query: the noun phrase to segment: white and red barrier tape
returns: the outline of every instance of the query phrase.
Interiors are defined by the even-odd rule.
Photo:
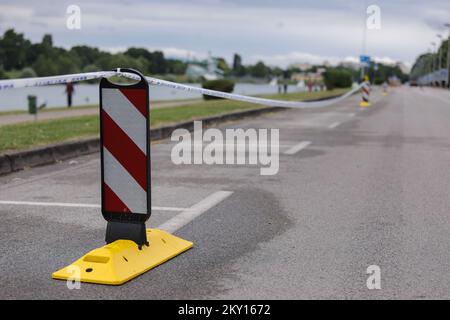
[[[105,77],[110,77],[115,75],[118,73],[115,71],[101,71],[99,72],[94,72],[73,74],[53,76],[32,78],[16,79],[0,80],[0,91],[8,89],[44,86],[51,85],[62,84],[70,82],[77,82],[91,80],[100,78]]]
[[[320,107],[328,106],[336,103],[346,98],[360,90],[361,84],[344,94],[335,98],[318,101],[303,102],[278,100],[255,97],[236,94],[228,93],[181,84],[169,81],[159,79],[147,76],[146,79],[150,85],[154,85],[168,87],[173,89],[199,93],[201,94],[239,101],[257,104],[274,107],[299,108]],[[133,79],[137,79],[136,75],[120,71],[120,68],[114,71],[104,71],[64,75],[44,77],[19,79],[0,80],[0,91],[7,89],[30,87],[43,86],[83,81],[118,75]]]

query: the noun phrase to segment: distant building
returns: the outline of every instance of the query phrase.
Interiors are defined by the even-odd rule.
[[[400,86],[401,84],[401,82],[399,78],[395,76],[392,76],[388,78],[388,83],[392,86]]]
[[[321,75],[326,72],[326,68],[322,67],[318,68],[317,67],[317,71],[316,74]]]
[[[396,65],[404,74],[409,74],[411,70],[410,70],[411,68],[406,65],[402,62],[397,62]]]
[[[322,74],[325,70],[324,68],[323,72],[309,72],[293,73],[291,76],[291,80],[296,82],[299,83],[307,83],[311,82],[315,83],[319,83],[323,82],[323,78]]]
[[[194,80],[203,80],[201,79],[210,80],[214,80],[223,78],[224,73],[218,66],[218,61],[216,58],[212,58],[210,54],[205,63],[200,64],[196,63],[192,63],[188,64],[185,75]]]
[[[304,62],[302,63],[294,63],[289,65],[289,68],[294,68],[298,69],[302,71],[305,71],[311,69],[312,65],[310,63]]]
[[[359,70],[360,68],[360,64],[355,62],[349,61],[344,61],[340,63],[339,66],[346,68],[348,68],[354,70]]]

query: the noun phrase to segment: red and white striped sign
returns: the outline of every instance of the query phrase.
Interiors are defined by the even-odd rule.
[[[364,102],[369,102],[370,84],[370,82],[366,81],[364,83],[363,81],[362,92],[362,98]]]
[[[142,214],[146,215],[150,213],[149,202],[149,188],[148,129],[149,121],[148,98],[148,88],[135,88],[124,86],[111,85],[106,87],[101,85],[101,129],[102,151],[102,212],[110,214]]]

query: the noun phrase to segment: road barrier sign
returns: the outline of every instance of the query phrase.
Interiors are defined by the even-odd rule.
[[[388,85],[385,81],[382,86],[383,89],[382,94],[383,96],[387,96],[388,92]]]
[[[362,84],[361,90],[362,92],[362,99],[360,103],[360,107],[368,107],[370,104],[369,100],[370,90],[370,84],[368,76],[366,75],[363,83]]]
[[[141,246],[146,244],[145,222],[151,215],[150,176],[149,111],[148,84],[144,79],[133,85],[127,86],[119,85],[109,82],[106,78],[102,78],[100,85],[100,96],[101,158],[102,196],[102,214],[108,222],[106,236],[107,243],[120,239],[132,240]]]
[[[123,71],[139,76],[140,81],[131,85],[118,85],[103,77],[100,84],[101,175],[102,213],[107,222],[106,245],[90,252],[69,266],[53,273],[52,277],[56,279],[73,279],[73,269],[79,270],[80,281],[105,284],[121,284],[191,248],[193,243],[156,229],[146,229],[145,224],[151,214],[150,151],[149,90],[147,81],[143,75],[133,69],[122,69]]]

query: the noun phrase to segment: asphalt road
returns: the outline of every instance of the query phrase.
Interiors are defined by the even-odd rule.
[[[450,91],[404,87],[395,89],[385,97],[375,90],[370,108],[361,111],[358,105],[359,97],[355,96],[337,105],[321,109],[290,110],[225,124],[217,128],[280,128],[280,169],[277,175],[262,176],[258,165],[174,165],[169,158],[173,143],[165,141],[152,145],[153,212],[149,225],[155,227],[186,215],[195,207],[199,216],[174,233],[195,243],[193,249],[119,287],[85,284],[78,290],[69,290],[65,282],[50,279],[51,273],[103,244],[105,225],[98,208],[79,205],[99,203],[99,160],[96,154],[0,177],[0,294],[0,298],[137,299],[207,299],[211,298],[252,299],[382,299],[419,299],[450,298],[450,169]],[[366,285],[368,265],[379,265],[381,272],[381,290],[369,290]],[[56,203],[74,203],[74,207],[49,206]],[[223,196],[214,203],[210,201],[218,194]]]

